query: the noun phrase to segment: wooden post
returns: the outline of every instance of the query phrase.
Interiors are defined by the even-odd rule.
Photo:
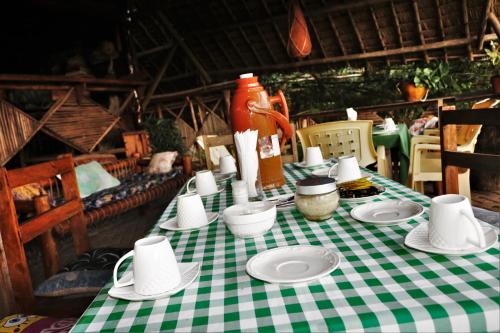
[[[60,267],[60,262],[56,243],[53,237],[51,229],[40,236],[41,238],[42,253],[45,272],[45,275],[47,278],[57,273]],[[48,195],[42,195],[34,198],[34,205],[36,213],[40,214],[50,210],[50,205]]]
[[[6,259],[13,291],[16,302],[22,310],[28,312],[33,310],[35,304],[35,300],[33,294],[32,285],[22,240],[21,240],[19,227],[11,189],[8,184],[6,169],[0,167],[0,215],[2,218],[2,223],[0,223],[0,233],[2,237]]]
[[[5,251],[3,245],[2,238],[0,235],[0,286],[2,286],[0,289],[0,318],[10,314],[14,312],[15,305],[13,292],[8,269],[6,256]]]
[[[440,137],[442,141],[441,149],[441,153],[442,165],[445,165],[445,151],[457,151],[457,136],[456,125],[450,124],[451,125],[440,126]],[[458,174],[458,167],[446,165],[442,170],[443,192],[446,193],[452,193],[457,194],[459,193]],[[443,110],[442,100],[439,106],[439,112],[445,112],[448,110]]]
[[[223,91],[224,100],[225,104],[225,108],[224,112],[225,120],[229,127],[232,128],[232,126],[230,114],[231,98],[231,94],[230,90],[227,89]]]
[[[72,237],[76,255],[80,255],[89,250],[90,245],[87,231],[87,227],[85,223],[83,211],[83,205],[80,199],[80,205],[82,205],[80,212],[73,216],[69,219],[71,227]],[[68,202],[72,200],[78,199],[79,201],[80,197],[78,186],[75,168],[68,172],[61,175],[62,182],[63,186],[63,191],[64,199]],[[71,157],[71,161],[73,164],[73,160]]]
[[[499,39],[500,37],[500,22],[497,17],[493,11],[491,11],[488,15],[488,19],[494,29],[496,34]]]

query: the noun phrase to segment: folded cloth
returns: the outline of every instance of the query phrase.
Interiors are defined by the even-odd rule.
[[[247,130],[244,132],[235,132],[234,137],[235,145],[237,150],[240,170],[241,179],[247,182],[249,198],[258,196],[256,185],[258,174],[258,170],[259,164],[257,152],[257,141],[258,131]]]
[[[357,112],[352,108],[348,108],[346,109],[347,115],[347,119],[351,121],[353,121],[357,120]]]

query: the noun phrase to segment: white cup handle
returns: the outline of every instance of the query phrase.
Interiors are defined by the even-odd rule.
[[[190,186],[194,179],[195,181],[196,177],[191,177],[191,179],[187,182],[186,189],[187,193],[191,193],[195,192],[196,186],[195,189],[191,190],[193,189],[190,189]]]
[[[331,178],[332,178],[331,176],[332,170],[335,175],[337,172],[338,167],[338,163],[336,164],[335,164],[331,167],[330,168],[328,172],[328,177]]]
[[[125,259],[126,259],[134,255],[134,250],[131,250],[119,259],[115,265],[113,272],[113,275],[114,287],[119,288],[131,285],[135,282],[133,278],[123,283],[118,282],[117,274],[118,270],[118,269]]]
[[[484,232],[480,224],[476,219],[469,211],[461,210],[461,212],[460,213],[466,217],[472,225],[477,235],[477,239],[479,240],[479,244],[473,244],[480,247],[481,248],[485,247],[486,244],[484,236]],[[475,242],[470,242],[473,243]]]

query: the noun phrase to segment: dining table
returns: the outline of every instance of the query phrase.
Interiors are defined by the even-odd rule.
[[[500,306],[499,249],[498,244],[480,254],[461,256],[449,256],[419,252],[404,245],[405,236],[415,227],[429,220],[430,198],[367,169],[362,170],[372,174],[372,181],[387,190],[373,200],[409,200],[424,206],[424,214],[397,225],[383,226],[359,222],[351,217],[350,210],[362,203],[341,203],[330,219],[323,222],[308,222],[295,208],[279,209],[273,227],[264,235],[253,238],[235,238],[225,225],[222,216],[223,210],[233,204],[230,180],[224,181],[225,191],[203,199],[206,210],[222,214],[218,221],[200,229],[188,231],[166,231],[159,228],[160,224],[175,216],[177,205],[174,198],[148,235],[166,235],[172,245],[178,262],[197,262],[201,264],[201,276],[184,290],[170,297],[153,301],[133,302],[111,298],[108,293],[114,282],[109,281],[78,320],[71,332],[141,331],[212,332],[233,331],[260,332],[409,331],[423,332],[480,331],[498,332],[500,328]],[[252,278],[246,271],[246,262],[257,254],[269,249],[297,244],[320,246],[340,255],[340,265],[336,270],[318,280],[303,284],[282,285],[269,283]],[[294,193],[296,181],[309,177],[312,169],[286,163],[284,169],[286,184],[280,188],[263,192],[267,197]],[[129,261],[119,271],[123,273],[130,270],[132,266]]]

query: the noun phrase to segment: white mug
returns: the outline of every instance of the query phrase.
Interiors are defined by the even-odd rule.
[[[220,173],[223,174],[233,173],[237,172],[237,170],[235,160],[233,156],[229,155],[226,155],[219,158],[219,165]]]
[[[177,225],[182,228],[194,228],[206,225],[208,224],[207,215],[201,198],[199,194],[191,193],[187,193],[189,194],[179,195],[177,199],[177,216],[176,214]]]
[[[329,170],[328,177],[336,177],[337,183],[341,183],[358,179],[362,177],[358,162],[356,156],[343,156],[338,158],[338,163],[333,165]]]
[[[181,281],[181,276],[176,259],[175,255],[168,240],[165,236],[153,236],[137,240],[134,245],[134,250],[132,250],[119,259],[114,268],[113,275],[114,286],[118,288],[128,286],[133,284],[135,293],[142,295],[154,295],[163,293],[173,289],[178,286]],[[117,278],[117,272],[119,267],[126,258],[133,256],[133,279],[125,282],[119,282]]]
[[[462,195],[451,194],[434,197],[431,201],[429,225],[429,241],[435,247],[450,250],[464,250],[473,246],[484,247],[485,245],[484,231],[479,223],[475,218],[468,198]]]
[[[218,188],[212,171],[208,170],[197,171],[195,177],[192,177],[188,182],[186,187],[188,193],[192,193],[196,191],[200,196],[210,195],[218,192]],[[190,185],[195,179],[196,190],[191,189]]]
[[[243,180],[235,180],[231,182],[232,188],[233,204],[240,204],[247,203],[248,201],[248,189],[247,182]]]
[[[307,147],[306,154],[306,165],[309,166],[314,166],[322,164],[324,162],[320,147],[316,146],[314,147]]]

